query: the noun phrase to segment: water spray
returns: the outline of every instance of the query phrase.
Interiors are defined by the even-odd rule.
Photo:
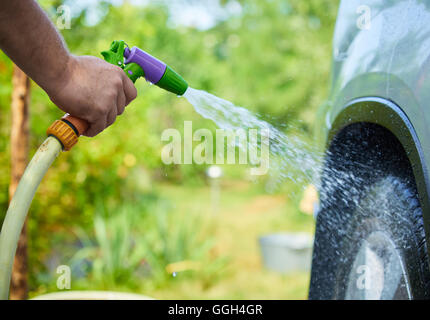
[[[0,299],[4,300],[9,298],[9,290],[12,268],[19,237],[31,203],[38,186],[52,163],[61,151],[68,151],[78,142],[79,136],[85,132],[89,125],[85,120],[77,118],[72,115],[66,114],[63,118],[54,122],[47,130],[48,137],[39,148],[27,167],[12,198],[3,223],[0,235]],[[137,47],[129,48],[122,40],[112,42],[109,50],[101,52],[107,62],[121,67],[129,78],[134,82],[143,77],[149,82],[181,97],[187,90],[188,84],[182,77],[166,64]]]

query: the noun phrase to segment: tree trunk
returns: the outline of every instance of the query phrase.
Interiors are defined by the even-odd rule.
[[[30,87],[30,80],[23,71],[16,66],[14,68],[12,82],[13,86],[11,108],[12,119],[11,130],[11,179],[9,189],[9,199],[12,199],[14,193],[25,169],[28,161],[29,131],[29,109]],[[14,262],[11,280],[10,299],[17,300],[26,299],[28,296],[27,271],[27,223],[25,223],[20,236]]]

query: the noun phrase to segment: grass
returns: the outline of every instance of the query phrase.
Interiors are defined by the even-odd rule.
[[[167,184],[157,184],[153,186],[155,193],[162,195],[163,199],[168,199],[169,207],[167,211],[157,207],[146,213],[146,218],[142,218],[136,207],[128,206],[133,212],[127,212],[140,220],[125,218],[126,214],[121,212],[105,222],[108,234],[99,241],[89,246],[83,247],[91,251],[87,258],[100,268],[80,279],[72,279],[72,290],[106,290],[138,293],[158,299],[306,299],[309,281],[309,273],[301,272],[285,275],[267,270],[262,266],[258,238],[264,234],[287,231],[302,231],[314,233],[314,222],[312,217],[299,212],[298,205],[300,194],[294,193],[298,186],[286,184],[281,192],[269,195],[260,184],[241,179],[225,178],[220,181],[219,203],[215,212],[211,207],[211,186],[190,186]],[[132,275],[136,269],[129,261],[136,250],[141,251],[137,258],[146,260],[152,255],[153,266],[158,270],[155,278]],[[122,258],[117,259],[118,268],[112,265],[114,269],[123,272],[128,280],[123,280],[112,273],[116,281],[104,281],[110,276],[108,258],[117,251],[122,254]],[[48,276],[48,287],[41,285],[31,293],[31,297],[48,292],[56,291],[55,284],[57,274]],[[197,265],[197,269],[179,272],[174,276],[166,271],[172,262],[182,265]],[[155,221],[161,217],[169,217],[173,223],[167,230],[159,227]],[[137,249],[128,242],[131,234],[134,228],[135,243],[140,245],[149,239],[149,247]],[[206,246],[206,242],[213,242],[208,253],[204,255],[195,252]],[[111,253],[103,249],[103,243],[122,248]],[[175,257],[177,252],[185,260],[191,259],[193,261],[179,261]],[[196,244],[194,239],[202,242]],[[121,224],[127,228],[120,228]]]
[[[261,192],[261,187],[250,182],[236,181],[222,181],[221,185],[220,204],[217,212],[213,213],[209,205],[211,200],[209,187],[189,187],[166,185],[162,185],[158,187],[161,193],[175,204],[175,212],[186,219],[188,213],[193,212],[208,216],[207,220],[211,225],[216,243],[214,249],[217,255],[229,258],[225,269],[220,277],[211,282],[209,287],[205,286],[198,278],[185,281],[180,281],[181,274],[171,280],[169,286],[144,293],[159,299],[190,299],[194,298],[205,299],[306,299],[310,274],[305,272],[283,275],[263,269],[257,238],[264,234],[283,231],[300,231],[313,232],[314,224],[312,217],[307,216],[299,212],[297,208],[297,196],[291,199],[285,194],[266,194]]]

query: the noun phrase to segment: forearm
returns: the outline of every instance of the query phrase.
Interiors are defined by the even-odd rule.
[[[0,48],[30,77],[43,88],[59,80],[66,67],[69,60],[69,54],[61,37],[48,17],[34,0],[0,0]]]
[[[136,97],[137,93],[133,83],[119,66],[112,65],[96,57],[82,57],[70,55],[57,31],[46,15],[34,0],[0,0],[0,47],[20,68],[46,91],[52,102],[65,112],[88,122],[90,126],[84,134],[90,136],[96,135],[112,124],[118,115],[122,114],[126,105]]]

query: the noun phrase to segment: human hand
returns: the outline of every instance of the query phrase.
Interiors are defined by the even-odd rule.
[[[108,63],[99,58],[88,56],[70,56],[68,63],[60,77],[55,81],[44,83],[43,88],[48,94],[51,100],[62,110],[89,123],[89,127],[83,135],[92,137],[98,134],[113,123],[118,115],[122,114],[125,108],[137,95],[137,91],[132,82],[121,68]]]

